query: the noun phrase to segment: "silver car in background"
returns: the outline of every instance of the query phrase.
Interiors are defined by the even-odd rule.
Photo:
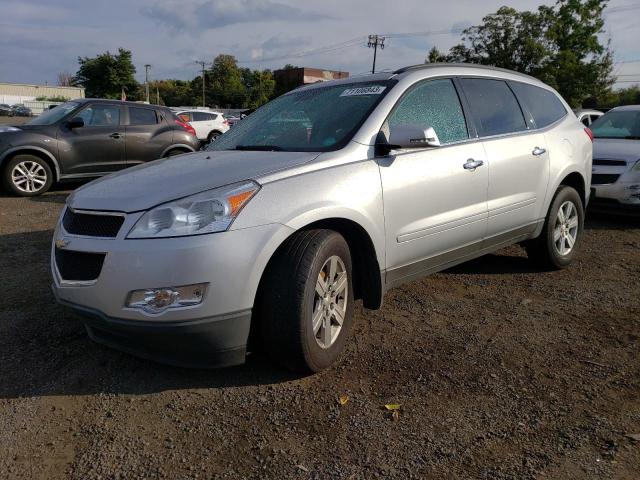
[[[367,309],[380,308],[386,290],[520,241],[533,261],[548,268],[564,268],[575,258],[583,229],[584,209],[590,197],[592,140],[555,90],[530,77],[504,70],[464,65],[422,65],[369,76],[310,85],[285,94],[254,112],[204,151],[161,160],[100,179],[76,190],[68,199],[56,229],[51,250],[53,289],[58,300],[82,315],[92,340],[157,361],[186,366],[219,366],[243,363],[251,337],[251,348],[261,348],[278,363],[297,371],[320,371],[334,363],[344,349],[352,328],[354,301],[360,298]]]
[[[640,213],[640,105],[618,107],[611,110],[591,125],[594,137],[592,188],[594,195],[594,207],[611,207],[613,211],[636,213]]]

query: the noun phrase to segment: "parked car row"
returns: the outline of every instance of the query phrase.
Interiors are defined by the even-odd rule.
[[[296,371],[319,371],[333,364],[344,350],[350,332],[355,299],[362,299],[365,308],[379,308],[386,290],[517,242],[524,246],[531,261],[552,269],[568,267],[578,252],[587,204],[605,201],[629,208],[640,209],[640,106],[616,108],[601,116],[589,111],[580,120],[553,89],[531,77],[499,69],[466,65],[422,65],[374,75],[316,84],[294,90],[263,106],[229,130],[228,122],[219,112],[90,99],[65,103],[22,126],[0,128],[0,165],[5,186],[13,193],[24,196],[42,194],[56,180],[105,175],[135,164],[139,167],[112,174],[81,187],[69,197],[53,237],[51,263],[56,299],[83,315],[90,337],[98,342],[165,363],[187,366],[235,365],[244,362],[250,337],[278,362]],[[198,152],[202,140],[209,144]]]
[[[0,104],[0,116],[7,116],[11,117],[15,116],[24,117],[30,117],[33,115],[31,109],[21,104],[15,104],[11,106],[7,104]]]

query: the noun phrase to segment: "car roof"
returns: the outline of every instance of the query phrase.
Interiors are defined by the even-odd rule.
[[[70,100],[82,104],[91,102],[92,103],[100,103],[121,104],[130,106],[141,107],[146,107],[163,109],[167,109],[169,108],[161,105],[150,104],[141,102],[129,101],[124,101],[115,99],[93,98],[82,98],[78,99]]]
[[[222,115],[222,113],[218,111],[213,110],[195,109],[180,109],[172,108],[170,109],[176,113],[198,112],[205,113],[211,113],[215,114]]]
[[[640,111],[640,105],[626,105],[624,106],[619,106],[612,109],[612,110],[621,111]]]
[[[289,93],[318,88],[331,85],[345,85],[357,83],[375,82],[385,81],[393,79],[400,80],[409,76],[415,76],[417,79],[422,77],[426,78],[435,76],[439,74],[455,76],[474,75],[501,78],[507,80],[521,81],[548,89],[550,87],[534,77],[514,71],[496,67],[464,63],[430,63],[407,66],[393,71],[388,71],[372,74],[355,76],[344,79],[327,81],[325,82],[320,81],[310,85],[301,86]]]

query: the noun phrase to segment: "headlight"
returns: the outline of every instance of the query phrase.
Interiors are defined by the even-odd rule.
[[[204,192],[158,206],[147,212],[140,218],[126,237],[132,239],[178,237],[212,233],[226,231],[243,207],[260,188],[258,184],[252,181],[247,181]]]
[[[1,127],[0,128],[0,133],[5,132],[12,132],[21,131],[21,129],[16,127],[10,126],[3,126]]]
[[[640,160],[638,160],[633,167],[632,170],[633,171],[635,172],[640,171]]]

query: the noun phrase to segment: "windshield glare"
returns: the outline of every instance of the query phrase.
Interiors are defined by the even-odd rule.
[[[612,111],[607,113],[594,122],[590,128],[596,138],[610,138],[633,139],[640,139],[640,111],[626,110],[620,111]]]
[[[209,145],[208,150],[272,150],[295,151],[328,151],[340,149],[349,141],[375,107],[388,92],[393,84],[389,81],[344,84],[323,87],[286,94],[268,103],[251,114],[214,142]]]
[[[76,102],[66,102],[55,107],[49,110],[44,111],[42,114],[28,122],[27,124],[32,125],[51,125],[63,118],[72,111],[76,109],[80,104]]]

